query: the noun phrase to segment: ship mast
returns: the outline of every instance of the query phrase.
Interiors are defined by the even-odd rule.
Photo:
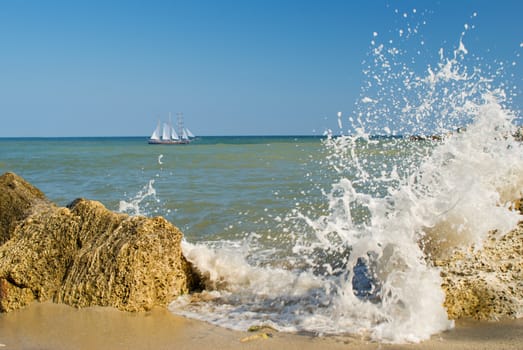
[[[183,132],[184,128],[183,121],[183,113],[181,112],[177,112],[177,118],[178,134],[180,138],[183,138],[184,133]]]

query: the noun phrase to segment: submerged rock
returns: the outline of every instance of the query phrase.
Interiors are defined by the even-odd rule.
[[[22,307],[34,300],[42,301],[51,300],[79,307],[96,305],[116,307],[121,310],[132,311],[148,310],[155,305],[166,305],[178,295],[187,293],[198,286],[199,278],[182,254],[180,245],[183,233],[162,217],[150,218],[113,213],[98,202],[79,198],[66,208],[57,206],[48,201],[42,193],[14,173],[6,173],[0,177],[1,233],[4,240],[0,248],[0,311],[5,312]]]

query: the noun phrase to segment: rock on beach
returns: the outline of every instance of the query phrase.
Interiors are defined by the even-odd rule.
[[[462,319],[470,318],[478,320],[496,320],[506,318],[518,318],[523,316],[523,223],[520,223],[515,229],[499,238],[496,232],[492,232],[479,250],[471,247],[454,251],[449,258],[435,262],[441,270],[442,282],[442,287],[445,293],[445,306],[450,319]]]
[[[181,252],[182,232],[162,217],[149,218],[116,213],[110,211],[97,201],[78,199],[66,207],[59,207],[49,201],[42,192],[14,173],[5,173],[0,178],[0,311],[6,312],[23,307],[34,301],[53,301],[79,307],[98,306],[110,306],[126,311],[137,311],[148,310],[155,306],[165,306],[178,295],[187,293],[199,287],[199,278]]]

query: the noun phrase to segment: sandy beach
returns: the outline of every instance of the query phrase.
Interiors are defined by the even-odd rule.
[[[348,336],[318,336],[281,333],[268,328],[254,332],[241,332],[228,330],[202,322],[173,315],[165,309],[159,308],[143,313],[128,313],[109,308],[96,307],[81,309],[50,303],[35,303],[27,308],[6,314],[0,314],[0,347],[6,349],[195,349],[392,349],[521,349],[523,345],[523,320],[512,320],[493,322],[460,321],[453,330],[434,336],[429,340],[419,344],[383,344]]]

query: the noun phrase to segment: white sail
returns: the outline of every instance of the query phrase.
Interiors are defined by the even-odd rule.
[[[170,133],[171,129],[172,129],[170,125],[166,123],[165,122],[163,126],[162,139],[165,140],[170,140]]]
[[[186,129],[182,129],[182,139],[186,140],[190,139],[189,138],[187,134]]]
[[[194,138],[195,136],[189,129],[185,128],[185,131],[189,138]]]
[[[156,128],[150,138],[150,139],[155,140],[160,140],[161,125],[159,120]]]
[[[179,140],[179,136],[178,135],[173,127],[171,127],[171,139],[174,140]]]

